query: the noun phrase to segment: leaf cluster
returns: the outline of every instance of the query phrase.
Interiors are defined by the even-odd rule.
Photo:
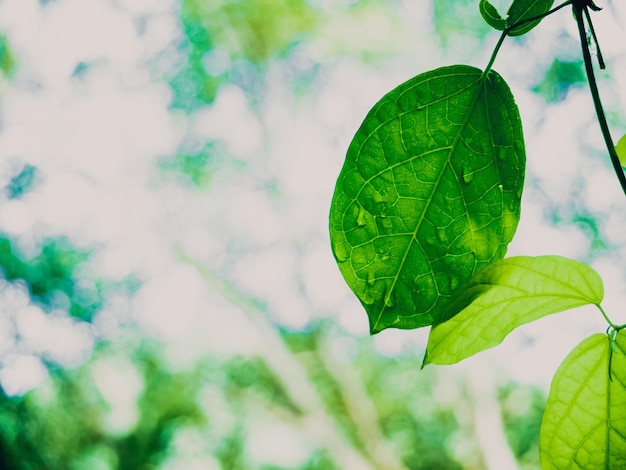
[[[499,344],[515,328],[549,315],[585,305],[595,305],[610,325],[607,334],[593,335],[575,348],[555,375],[543,421],[540,448],[543,468],[626,468],[626,379],[623,375],[626,349],[623,327],[611,322],[600,305],[605,293],[601,278],[592,268],[580,262],[557,256],[504,258],[519,222],[526,159],[521,120],[513,95],[503,78],[491,68],[504,38],[529,33],[544,17],[572,4],[581,36],[585,66],[599,121],[613,165],[619,157],[623,165],[626,136],[614,147],[606,124],[592,70],[583,16],[595,38],[588,9],[599,10],[591,1],[568,1],[552,9],[552,0],[513,0],[505,19],[489,1],[481,0],[478,8],[486,23],[503,33],[485,70],[463,65],[443,67],[417,75],[383,96],[371,109],[352,140],[336,184],[330,210],[330,243],[341,273],[367,313],[372,334],[389,327],[408,329],[432,325],[423,364],[452,364]],[[616,173],[624,189],[624,173]],[[601,68],[605,64],[598,53]]]

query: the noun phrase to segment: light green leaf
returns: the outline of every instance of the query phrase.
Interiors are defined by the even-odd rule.
[[[463,288],[458,290],[447,305],[439,322],[430,331],[424,364],[453,364],[479,352],[498,345],[515,328],[548,315],[587,304],[600,304],[604,291],[602,281],[598,273],[585,264],[558,256],[542,256],[538,257],[513,257],[494,262],[473,276]]]
[[[454,290],[469,279],[475,271],[503,257],[518,224],[525,163],[523,136],[518,109],[504,80],[494,70],[485,75],[477,68],[460,65],[437,69],[412,78],[383,97],[369,112],[349,147],[344,165],[338,178],[330,210],[330,235],[332,249],[344,278],[367,310],[372,334],[390,327],[409,329],[431,324]]]
[[[598,470],[626,468],[626,334],[622,329],[614,340],[605,334],[597,334],[583,340],[566,358],[558,369],[553,379],[542,423],[540,438],[540,453],[542,470]]]
[[[498,30],[504,30],[507,25],[506,20],[502,18],[496,8],[487,0],[480,0],[479,6],[479,10],[481,15],[486,22],[492,27]]]
[[[619,139],[619,140],[615,147],[616,152],[620,162],[623,167],[626,167],[626,134]]]
[[[525,20],[547,13],[551,8],[555,0],[514,0],[508,11],[507,24],[510,26]],[[538,19],[521,25],[511,30],[508,34],[511,36],[517,36],[525,34],[538,25],[541,19]]]

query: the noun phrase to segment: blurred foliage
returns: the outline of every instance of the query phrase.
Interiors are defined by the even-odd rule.
[[[0,70],[2,74],[6,77],[10,77],[14,70],[16,65],[15,59],[13,54],[10,49],[7,39],[4,35],[0,34]]]
[[[12,242],[9,238],[4,237],[0,239],[0,265],[7,280],[21,279],[29,286],[32,297],[45,305],[54,304],[54,295],[60,293],[65,295],[68,299],[74,296],[76,281],[72,280],[72,275],[77,266],[88,259],[88,252],[72,249],[66,239],[47,240],[38,255],[30,259],[26,259],[14,247]],[[75,313],[82,312],[82,306],[76,304]]]
[[[6,280],[23,280],[28,287],[33,301],[47,311],[58,309],[64,310],[74,317],[84,320],[90,321],[95,313],[101,309],[106,298],[115,292],[133,293],[139,287],[139,283],[133,276],[120,282],[113,282],[92,278],[84,274],[77,279],[75,272],[79,266],[89,260],[91,251],[74,248],[66,238],[47,239],[36,256],[28,257],[15,248],[14,242],[5,236],[0,238],[0,267]]]
[[[303,415],[286,392],[280,380],[260,356],[226,358],[206,357],[188,368],[171,368],[159,341],[145,338],[137,342],[129,331],[126,339],[99,345],[90,362],[74,370],[54,369],[46,383],[22,397],[9,398],[0,394],[0,468],[15,470],[115,469],[129,470],[167,467],[176,461],[182,469],[199,457],[215,462],[225,469],[328,470],[339,469],[327,449],[313,448],[305,462],[294,468],[255,462],[250,454],[248,430],[258,409],[266,410],[292,427],[295,434],[305,432],[297,424]],[[356,370],[375,404],[383,434],[392,444],[407,469],[460,469],[465,467],[451,456],[448,440],[459,428],[454,409],[463,403],[443,407],[437,400],[437,369],[431,368],[418,372],[414,356],[391,358],[381,357],[370,341],[347,339],[354,342],[352,367]],[[328,335],[327,328],[317,328],[307,333],[286,333],[284,339],[305,366],[313,383],[323,400],[328,416],[332,416],[357,448],[366,451],[359,439],[354,416],[347,410],[346,401],[353,398],[327,369],[330,365],[320,350]],[[545,398],[534,389],[511,385],[502,390],[500,395],[507,436],[517,457],[531,465],[536,459],[537,435]]]
[[[255,63],[261,63],[276,55],[284,52],[308,31],[312,28],[315,22],[315,12],[306,0],[287,0],[280,2],[273,0],[225,0],[214,2],[208,2],[201,0],[184,0],[182,8],[182,17],[184,24],[210,33],[214,47],[225,49],[232,58],[245,58]],[[197,36],[189,35],[193,43]]]
[[[525,465],[539,468],[538,438],[547,397],[537,389],[527,386],[523,387],[516,383],[512,383],[500,390],[500,400],[502,404],[502,412],[506,436],[513,452],[519,461]]]
[[[11,199],[18,199],[25,194],[33,190],[36,185],[38,172],[36,167],[25,163],[18,173],[13,176],[10,181],[5,190],[8,198]]]
[[[181,9],[181,18],[186,41],[183,47],[185,51],[185,63],[171,81],[174,92],[173,108],[191,109],[213,101],[220,85],[225,82],[240,83],[246,88],[253,88],[260,75],[266,61],[284,54],[307,34],[315,25],[316,13],[305,0],[290,0],[279,2],[272,0],[219,0],[215,2],[207,2],[203,0],[184,0]]]
[[[433,1],[433,19],[435,30],[444,46],[448,46],[452,41],[461,41],[468,45],[480,44],[487,34],[493,30],[484,22],[480,16],[478,5],[479,2],[475,0],[450,0],[445,2],[437,1]]]
[[[543,79],[534,89],[536,93],[544,97],[548,103],[552,103],[560,101],[564,99],[570,87],[580,84],[584,84],[586,81],[582,61],[577,61],[571,62],[555,59],[545,73]]]
[[[47,383],[21,397],[0,399],[0,468],[18,470],[27,469],[110,468],[121,469],[160,468],[170,461],[182,461],[203,453],[218,460],[224,469],[284,469],[280,466],[251,463],[246,441],[246,432],[249,416],[258,406],[273,411],[289,423],[303,414],[286,394],[280,382],[260,357],[236,357],[223,361],[209,356],[190,369],[168,370],[160,343],[144,338],[138,345],[100,344],[89,363],[77,369],[53,371]],[[373,371],[367,358],[361,357],[357,366],[366,376],[382,415],[382,426],[389,438],[397,444],[409,469],[454,469],[462,467],[451,459],[445,446],[444,436],[457,427],[451,411],[434,411],[428,421],[415,414],[420,405],[416,397],[432,397],[431,381],[421,379],[405,380],[415,366],[413,359],[377,359]],[[323,362],[316,353],[315,342],[320,336],[320,330],[286,340],[315,358],[306,364],[313,381],[324,398],[328,413],[339,421],[344,429],[354,427],[342,401],[349,399],[330,375],[324,371]],[[337,468],[325,449],[317,448],[298,469],[325,470]],[[120,412],[137,418],[125,427],[111,424]],[[376,355],[368,341],[359,345],[367,357]],[[199,448],[187,449],[182,445],[188,439]],[[403,386],[383,390],[392,381]],[[304,341],[314,348],[302,349]],[[133,386],[132,374],[137,376],[137,385]],[[111,381],[111,391],[103,382]]]
[[[164,158],[159,162],[159,166],[162,171],[161,177],[172,176],[181,186],[191,188],[205,189],[210,183],[214,171],[223,161],[222,156],[222,152],[216,142],[208,142],[198,150],[185,151],[182,149],[172,157],[168,157]]]

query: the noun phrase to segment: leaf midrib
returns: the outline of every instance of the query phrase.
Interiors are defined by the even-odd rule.
[[[476,85],[476,90],[475,95],[472,99],[464,120],[452,144],[449,148],[446,162],[438,176],[430,195],[426,200],[424,211],[418,221],[402,258],[399,264],[398,273],[393,279],[392,283],[385,293],[385,297],[383,300],[381,309],[374,323],[371,328],[372,331],[376,331],[387,304],[398,280],[400,272],[402,271],[411,248],[412,243],[417,241],[417,234],[433,201],[434,195],[436,194],[446,168],[451,163],[451,157],[456,150],[460,137],[464,131],[474,110],[482,89],[480,85],[487,77],[485,74],[481,74],[476,81],[446,97],[446,99],[472,87]],[[408,161],[421,156],[421,155],[412,157]],[[393,119],[386,121],[390,123]],[[426,106],[426,112],[429,107]],[[430,105],[435,103],[428,103]]]

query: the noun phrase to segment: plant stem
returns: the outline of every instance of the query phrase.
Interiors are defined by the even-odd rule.
[[[572,4],[574,0],[568,0],[563,3],[542,14],[521,20],[516,23],[505,28],[505,31],[509,32],[514,29],[524,24],[540,19],[544,18],[561,9],[568,5]]]
[[[612,140],[599,94],[596,81],[590,52],[587,43],[587,38],[584,23],[583,16],[586,12],[588,18],[587,4],[579,2],[574,2],[573,5],[574,14],[577,22],[586,72],[596,113],[605,142],[608,151],[616,174],[624,194],[626,195],[626,176],[622,168]]]
[[[538,20],[544,18],[568,5],[572,4],[573,0],[568,0],[563,3],[545,13],[528,18],[517,22],[504,28],[500,37],[496,45],[488,63],[483,73],[483,78],[491,70],[492,66],[505,38],[511,30],[516,28],[524,24]]]
[[[492,67],[496,57],[508,33],[508,29],[504,29],[492,53],[489,61],[483,72],[483,78],[488,74]]]
[[[623,325],[619,326],[612,322],[600,304],[595,304],[596,306],[600,311],[602,315],[612,329],[616,330],[620,330],[625,326]]]

